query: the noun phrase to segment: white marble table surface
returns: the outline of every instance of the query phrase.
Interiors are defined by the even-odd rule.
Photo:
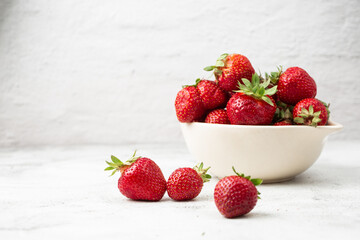
[[[285,239],[360,239],[360,142],[328,142],[318,161],[307,171],[291,181],[277,184],[267,184],[258,187],[262,198],[252,212],[245,217],[234,219],[226,219],[219,214],[213,202],[213,191],[217,178],[205,185],[201,194],[196,200],[185,202],[171,201],[167,195],[159,202],[139,202],[128,200],[120,194],[117,188],[117,177],[110,177],[103,171],[105,164],[111,153],[125,160],[136,147],[140,155],[149,157],[156,161],[163,171],[166,178],[175,169],[179,167],[191,166],[195,163],[184,145],[149,145],[143,144],[120,146],[91,146],[13,149],[0,149],[0,239],[111,239]]]

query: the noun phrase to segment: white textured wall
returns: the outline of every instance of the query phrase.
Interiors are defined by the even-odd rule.
[[[355,0],[337,1],[236,1],[186,0],[180,1],[158,0],[127,1],[111,0],[64,0],[60,1],[34,0],[1,0],[0,8],[0,146],[15,146],[53,144],[72,144],[183,141],[173,108],[174,98],[181,85],[209,75],[201,70],[204,66],[212,64],[222,52],[235,52],[245,54],[251,61],[254,67],[263,71],[273,70],[278,65],[304,67],[318,83],[318,97],[331,103],[333,119],[345,125],[345,130],[333,138],[360,139],[359,118],[360,92],[360,1]]]

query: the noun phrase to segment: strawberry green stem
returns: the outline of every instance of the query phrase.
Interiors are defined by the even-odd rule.
[[[310,105],[308,109],[304,108],[302,108],[300,114],[297,115],[299,116],[294,118],[294,122],[298,123],[299,124],[309,125],[312,126],[317,127],[318,123],[322,121],[320,117],[321,111],[314,112],[314,110],[313,105]]]
[[[207,182],[209,182],[211,178],[211,175],[207,174],[207,171],[211,168],[209,167],[204,169],[203,166],[203,162],[201,162],[201,163],[193,168],[199,175],[202,179],[204,183]]]
[[[270,80],[271,83],[275,85],[277,85],[277,84],[279,80],[280,74],[281,76],[283,69],[283,65],[282,67],[281,65],[277,67],[278,72],[271,72],[270,74],[266,73],[265,74],[265,78],[266,80]]]
[[[130,158],[129,160],[128,160],[124,163],[116,157],[112,155],[111,154],[111,158],[112,162],[106,161],[105,161],[109,166],[103,170],[106,171],[112,171],[111,175],[110,176],[114,175],[117,171],[119,171],[121,172],[135,162],[140,156],[137,157],[136,154],[137,151],[135,150],[133,154]]]
[[[191,85],[183,85],[182,88],[191,87],[197,87],[197,86],[201,80],[202,79],[198,78],[195,80],[195,84]]]
[[[224,53],[218,58],[215,64],[215,65],[205,67],[204,70],[207,71],[213,71],[214,69],[214,76],[221,75],[222,71],[221,69],[224,67],[225,67],[226,61],[227,56],[229,55],[228,53]]]
[[[268,96],[274,95],[275,94],[277,90],[277,86],[271,87],[273,88],[268,89],[269,83],[270,85],[270,80],[268,79],[260,84],[260,79],[259,75],[256,73],[252,75],[252,78],[251,83],[248,79],[242,78],[242,82],[245,84],[241,84],[239,81],[238,84],[239,90],[234,91],[236,92],[240,92],[250,96],[254,98],[263,100],[264,101],[272,106],[274,106],[274,104],[270,98]]]
[[[235,169],[233,165],[232,168],[234,172],[237,176],[245,178],[249,180],[256,186],[260,185],[261,183],[262,185],[263,180],[258,178],[254,179],[251,179],[251,176],[246,176],[242,173],[243,174],[239,174]],[[260,195],[261,194],[258,190],[257,194]],[[260,199],[259,195],[258,197]]]

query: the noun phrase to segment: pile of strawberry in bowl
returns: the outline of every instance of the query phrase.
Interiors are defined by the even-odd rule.
[[[305,70],[299,67],[291,67],[283,71],[282,67],[278,67],[278,71],[262,76],[256,73],[248,58],[239,54],[223,54],[217,60],[215,65],[204,68],[207,71],[213,71],[216,81],[197,79],[194,85],[185,85],[178,93],[175,102],[176,115],[180,122],[202,122],[216,124],[257,125],[272,125],[276,126],[291,125],[302,125],[319,126],[328,124],[329,114],[328,104],[316,98],[317,88],[315,81]]]
[[[212,166],[212,174],[220,178],[230,175],[232,166],[254,177],[263,179],[265,183],[286,181],[293,178],[308,169],[319,157],[326,139],[328,135],[342,129],[341,125],[329,120],[330,113],[328,104],[316,98],[317,86],[313,78],[303,69],[299,67],[292,67],[284,69],[280,65],[275,72],[261,74],[255,73],[254,69],[248,58],[240,54],[223,54],[217,60],[215,65],[203,68],[207,71],[212,71],[216,81],[197,79],[193,85],[185,85],[177,94],[175,101],[175,109],[187,146],[196,161]]]

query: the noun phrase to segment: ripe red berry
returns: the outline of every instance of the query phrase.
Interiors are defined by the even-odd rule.
[[[251,79],[251,76],[255,73],[254,69],[251,64],[247,57],[239,54],[222,54],[217,60],[215,65],[204,68],[204,70],[209,71],[214,70],[214,74],[220,87],[227,91],[232,91],[237,89],[238,82],[242,82],[242,78]]]
[[[173,199],[178,201],[189,200],[193,199],[199,195],[201,191],[203,186],[203,182],[207,182],[212,177],[206,173],[209,168],[203,169],[203,162],[200,165],[193,168],[180,168],[174,171],[170,176],[167,182],[167,190],[169,197]]]
[[[133,155],[129,160],[124,163],[114,156],[111,156],[112,162],[106,161],[109,166],[104,170],[106,171],[110,170],[113,171],[111,175],[115,174],[116,171],[120,171],[121,175],[118,181],[118,187],[121,193],[125,196],[131,199],[136,200],[158,201],[161,200],[166,191],[166,181],[161,170],[155,162],[148,158],[142,157],[135,157],[136,151]]]
[[[205,120],[206,123],[221,124],[230,124],[226,110],[222,109],[217,109],[212,111],[207,115],[207,116]]]
[[[228,102],[226,107],[229,120],[230,120],[231,124],[244,125],[266,125],[271,124],[276,110],[276,106],[275,102],[270,95],[276,94],[276,86],[270,89],[266,89],[269,83],[269,82],[260,83],[260,77],[255,73],[252,78],[252,82],[246,79],[242,79],[245,84],[239,84],[240,89],[239,92],[232,96]]]
[[[242,173],[241,175],[236,172],[234,168],[233,169],[236,175],[226,177],[220,180],[216,185],[214,192],[214,197],[215,203],[220,213],[226,217],[231,218],[243,215],[249,213],[255,206],[257,202],[258,196],[258,192],[255,186],[262,183],[262,179],[251,179],[250,176],[246,177]]]
[[[293,110],[293,118],[295,123],[305,125],[315,126],[325,125],[328,121],[330,111],[329,113],[328,105],[317,99],[311,98],[306,98],[308,99],[303,99],[303,100],[296,104]]]
[[[311,76],[303,69],[298,67],[291,67],[281,74],[278,81],[278,90],[277,95],[281,101],[287,104],[294,105],[303,99],[308,98],[315,98],[317,91],[317,87],[315,82]]]
[[[178,92],[176,97],[175,104],[175,108],[177,117],[180,122],[192,122],[202,118],[205,112],[205,109],[199,93],[196,87],[192,86],[185,86],[183,89]]]
[[[275,103],[273,99],[269,96],[274,105],[273,106],[262,100],[253,98],[253,97],[239,93],[233,96],[229,101],[227,105],[227,113],[231,124],[242,125],[267,125],[271,123],[276,110]]]
[[[227,95],[214,81],[197,79],[196,82],[196,87],[198,90],[203,103],[205,109],[211,110],[220,107],[225,107],[226,103],[228,99]]]

